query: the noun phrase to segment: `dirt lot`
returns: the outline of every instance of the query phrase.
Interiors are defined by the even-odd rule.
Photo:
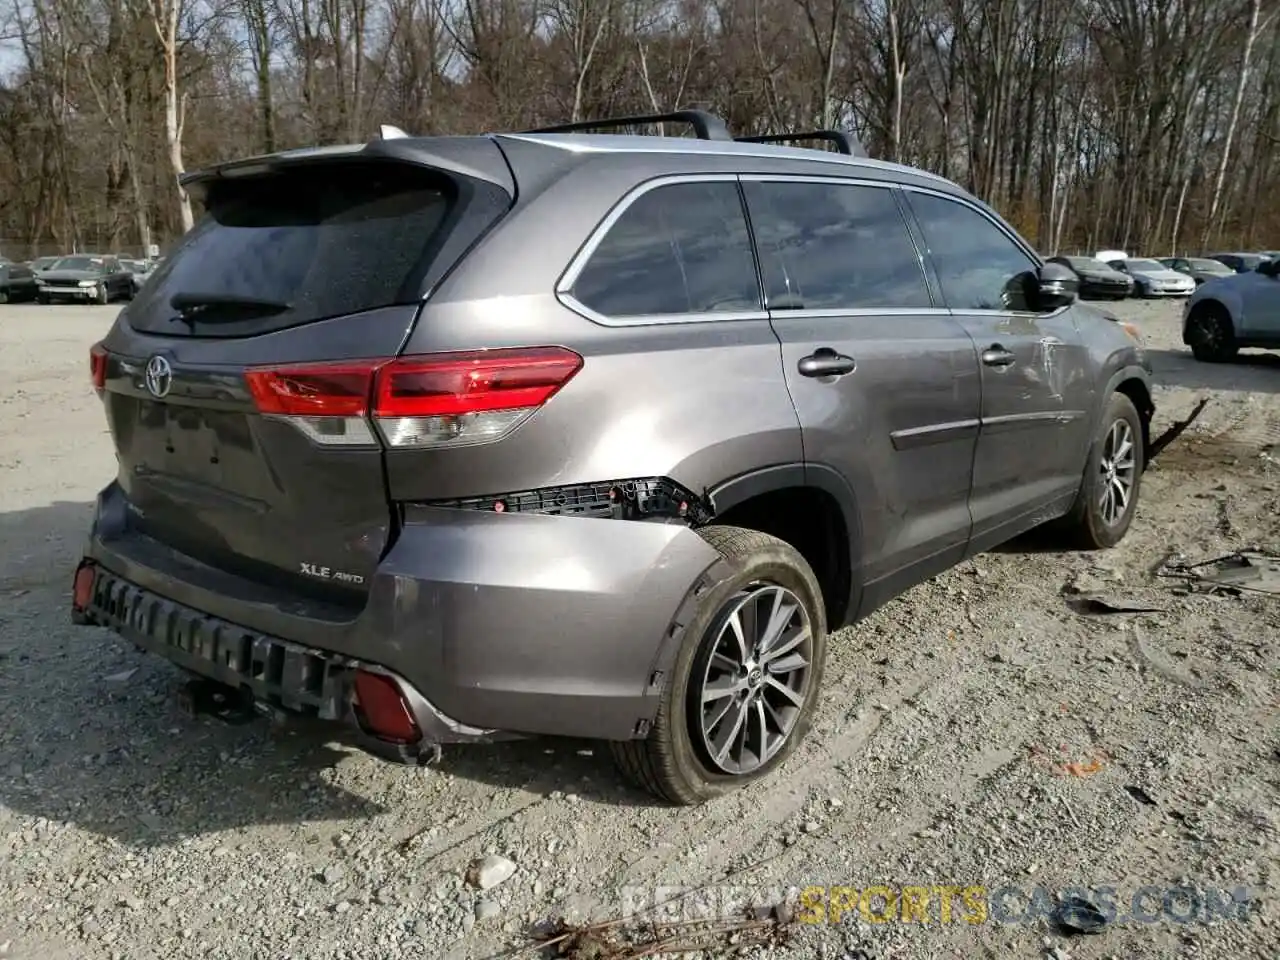
[[[945,923],[935,898],[927,922],[869,922],[855,909],[840,923],[798,924],[788,956],[856,958],[1010,957],[1273,957],[1280,953],[1280,599],[1176,594],[1150,571],[1174,550],[1198,561],[1252,545],[1280,549],[1280,356],[1254,355],[1226,367],[1196,364],[1177,341],[1178,306],[1127,302],[1112,309],[1146,329],[1159,378],[1159,425],[1185,414],[1200,395],[1213,398],[1204,415],[1146,476],[1138,518],[1124,544],[1103,555],[1056,553],[1022,542],[938,577],[832,641],[825,699],[814,733],[779,776],[697,811],[664,809],[621,785],[601,751],[586,743],[544,741],[448,751],[441,766],[419,770],[391,767],[327,740],[325,732],[185,720],[174,704],[175,671],[116,642],[107,631],[69,625],[69,580],[97,491],[115,470],[102,415],[88,383],[87,347],[108,328],[114,309],[0,306],[0,957],[34,958],[485,957],[513,944],[525,923],[559,913],[610,917],[664,885],[730,884],[765,900],[779,887],[1014,887],[982,924],[958,905]],[[1148,922],[1116,922],[1096,936],[1065,937],[1030,908],[1035,889],[1112,886],[1122,915],[1138,891]],[[1210,924],[1161,916],[1165,890],[1186,885],[1206,890],[1250,889],[1252,908]],[[515,861],[515,876],[482,895],[464,886],[466,865],[489,852]],[[1082,616],[1066,604],[1064,586],[1159,611],[1121,616]],[[1173,893],[1167,911],[1186,918],[1195,905]]]

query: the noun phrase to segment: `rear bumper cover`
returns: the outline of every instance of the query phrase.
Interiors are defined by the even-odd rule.
[[[720,555],[685,525],[412,507],[399,537],[378,568],[362,611],[334,611],[210,568],[127,529],[122,491],[114,483],[101,493],[85,557],[100,568],[88,616],[145,648],[201,675],[244,688],[280,706],[336,720],[350,719],[348,677],[357,665],[380,668],[400,681],[426,737],[440,743],[497,738],[498,732],[622,739],[643,735],[656,710],[665,665],[672,658],[698,592],[723,574]]]

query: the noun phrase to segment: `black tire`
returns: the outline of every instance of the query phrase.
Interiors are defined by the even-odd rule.
[[[726,559],[733,573],[705,594],[684,633],[684,638],[660,700],[657,714],[646,739],[610,743],[613,757],[621,772],[633,783],[672,804],[697,805],[766,776],[784,762],[806,734],[812,720],[820,690],[826,649],[826,623],[821,589],[809,564],[793,547],[775,537],[752,530],[727,526],[709,526],[697,532]],[[698,688],[732,606],[748,589],[782,587],[799,600],[810,625],[809,659],[802,700],[786,738],[769,760],[745,773],[727,773],[715,766],[704,747],[700,724],[695,731],[689,693]]]
[[[0,287],[0,304],[7,304],[10,300],[10,295],[7,288]]]
[[[46,294],[38,293],[36,297],[38,303],[42,305],[46,305],[50,304],[50,298]]]
[[[1225,309],[1215,304],[1210,303],[1195,308],[1188,320],[1186,338],[1194,356],[1198,361],[1216,363],[1231,361],[1237,354],[1239,349],[1230,318]]]
[[[97,290],[94,297],[94,302],[99,305],[107,305],[111,302],[110,290],[104,282]]]
[[[1134,516],[1139,498],[1145,462],[1144,436],[1141,419],[1131,399],[1118,391],[1112,395],[1103,414],[1089,452],[1084,476],[1073,507],[1060,523],[1059,528],[1071,545],[1087,550],[1109,549],[1119,543],[1125,536]],[[1131,487],[1123,511],[1110,521],[1103,513],[1103,494],[1111,476],[1105,466],[1109,436],[1118,422],[1126,423],[1132,443]]]

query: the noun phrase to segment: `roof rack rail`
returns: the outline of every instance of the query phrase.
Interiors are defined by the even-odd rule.
[[[524,133],[544,133],[584,131],[632,126],[645,124],[672,123],[685,123],[692,127],[698,139],[707,140],[729,141],[733,139],[725,122],[719,117],[707,111],[690,109],[661,114],[597,119],[550,126],[524,131]]]
[[[857,137],[844,131],[834,130],[815,130],[815,131],[736,137],[736,141],[754,143],[787,143],[808,140],[818,140],[833,144],[841,154],[857,157],[868,157],[867,152]]]

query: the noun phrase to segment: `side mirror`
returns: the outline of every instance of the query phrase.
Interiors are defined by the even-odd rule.
[[[1037,308],[1043,311],[1051,311],[1071,304],[1077,299],[1079,288],[1079,278],[1075,272],[1066,266],[1056,263],[1045,263],[1039,269],[1037,279]]]

